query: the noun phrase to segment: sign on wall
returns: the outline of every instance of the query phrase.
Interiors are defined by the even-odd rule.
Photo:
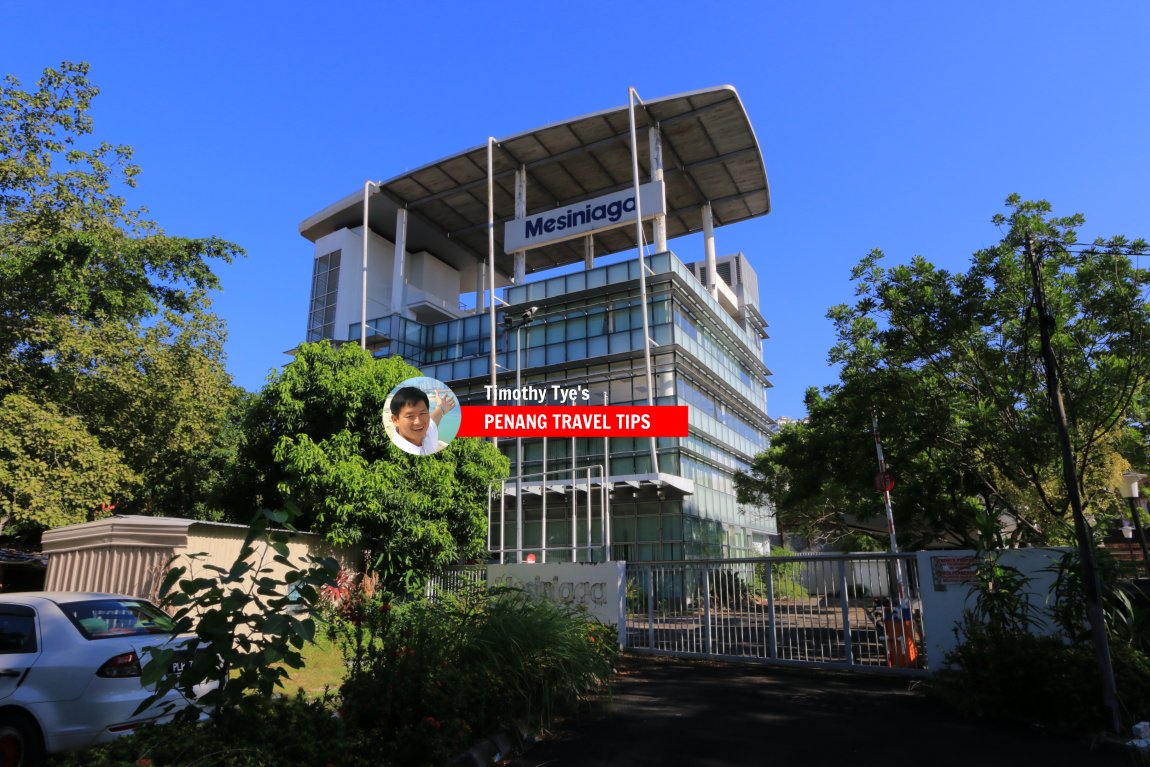
[[[977,556],[936,556],[931,559],[931,567],[933,584],[935,591],[945,591],[952,586],[960,586],[965,588],[976,580],[976,572],[980,561]]]
[[[508,222],[504,232],[504,247],[506,254],[521,251],[625,225],[635,220],[636,209],[634,188],[628,189]],[[639,206],[644,219],[665,213],[665,199],[663,182],[651,182],[640,186]]]
[[[573,607],[585,609],[591,617],[605,624],[618,626],[621,646],[625,627],[625,562],[598,563],[494,564],[486,566],[488,587],[509,586],[521,589],[535,596]]]

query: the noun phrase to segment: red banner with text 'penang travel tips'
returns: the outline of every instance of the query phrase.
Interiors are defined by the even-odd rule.
[[[461,422],[457,436],[468,437],[528,438],[533,437],[685,437],[688,432],[688,408],[684,406],[619,406],[601,407],[463,406],[461,410]]]

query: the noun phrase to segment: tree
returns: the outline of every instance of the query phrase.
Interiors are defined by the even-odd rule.
[[[1082,216],[1054,217],[1047,202],[1023,202],[1015,196],[1006,201],[1011,213],[993,218],[1006,232],[1000,244],[974,254],[968,272],[951,274],[916,256],[910,264],[883,268],[881,251],[872,252],[853,270],[857,302],[830,309],[839,339],[829,358],[841,366],[840,383],[808,396],[809,422],[784,432],[738,483],[744,495],[767,494],[783,515],[811,528],[842,530],[853,515],[863,519],[881,514],[884,507],[870,484],[876,465],[869,434],[871,408],[879,409],[884,453],[898,481],[894,509],[901,543],[942,535],[963,544],[992,546],[1005,540],[1038,544],[1070,541],[1068,502],[1039,352],[1039,332],[1023,245],[1027,234],[1042,252],[1042,272],[1049,303],[1056,317],[1053,341],[1060,364],[1080,493],[1098,516],[1120,513],[1113,490],[1118,476],[1145,443],[1147,379],[1150,374],[1150,314],[1143,298],[1150,276],[1130,260],[1146,248],[1144,241],[1115,237],[1083,245],[1078,239]]]
[[[357,546],[371,552],[370,567],[380,574],[384,587],[398,592],[413,588],[429,573],[462,560],[483,554],[489,482],[507,475],[510,465],[494,446],[476,439],[458,438],[434,456],[410,456],[391,443],[384,426],[384,404],[390,392],[403,380],[421,374],[398,357],[375,359],[355,345],[332,346],[323,342],[301,345],[294,360],[257,396],[247,416],[243,455],[248,474],[243,479],[253,506],[296,506],[302,511],[296,526],[324,534],[332,544]]]
[[[102,447],[77,417],[66,415],[52,404],[41,405],[20,394],[8,394],[0,399],[0,532],[6,532],[10,523],[15,521],[47,528],[88,521],[88,512],[97,510],[124,487],[133,484],[136,478],[121,456],[114,450]]]
[[[113,190],[118,186],[135,187],[139,168],[131,163],[131,147],[101,143],[87,150],[80,147],[81,140],[93,131],[87,111],[99,90],[87,80],[88,64],[64,62],[58,70],[46,69],[36,92],[22,91],[18,79],[6,75],[0,96],[0,281],[5,286],[0,299],[0,351],[8,355],[23,345],[41,317],[64,316],[93,321],[141,319],[166,308],[181,313],[200,307],[206,291],[220,287],[210,263],[216,258],[227,262],[243,252],[235,245],[216,238],[193,239],[165,236],[156,224],[144,218],[144,209],[131,209]]]
[[[56,341],[50,351],[53,374],[46,385],[51,398],[83,416],[86,426],[103,444],[117,449],[137,475],[136,489],[116,505],[121,512],[189,517],[204,511],[211,472],[207,459],[226,424],[237,395],[224,366],[222,321],[207,312],[194,310],[185,315],[170,311],[146,326],[136,322],[83,323],[64,318],[48,324]]]
[[[99,516],[115,501],[119,510],[188,514],[196,505],[200,472],[189,471],[199,450],[211,445],[223,423],[218,404],[235,398],[222,363],[222,324],[208,311],[207,292],[220,286],[211,264],[243,253],[236,245],[215,238],[193,239],[167,236],[138,209],[131,209],[117,189],[134,187],[139,170],[132,162],[130,147],[87,141],[93,130],[89,107],[99,90],[87,80],[88,65],[66,62],[57,69],[46,69],[35,90],[24,91],[16,78],[7,75],[0,86],[0,398],[18,397],[20,412],[42,411],[46,424],[67,424],[72,448],[83,453],[83,469],[68,472],[70,492],[57,499],[72,505],[46,517],[25,504],[10,505],[10,520],[38,526]],[[57,486],[61,470],[34,452],[36,438],[8,442],[1,471],[26,478],[25,485]]]

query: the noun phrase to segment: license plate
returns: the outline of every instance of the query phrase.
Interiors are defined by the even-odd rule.
[[[186,669],[188,665],[188,661],[173,661],[170,666],[170,672],[174,674],[180,674]]]

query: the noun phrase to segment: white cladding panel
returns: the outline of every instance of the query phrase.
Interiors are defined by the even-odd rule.
[[[359,324],[361,317],[363,242],[360,229],[341,229],[317,240],[315,247],[316,258],[336,250],[341,251],[341,260],[336,311],[333,334],[335,340],[349,340],[349,329],[352,324]],[[367,320],[391,314],[390,299],[394,253],[394,244],[371,232],[368,243],[368,287]]]

